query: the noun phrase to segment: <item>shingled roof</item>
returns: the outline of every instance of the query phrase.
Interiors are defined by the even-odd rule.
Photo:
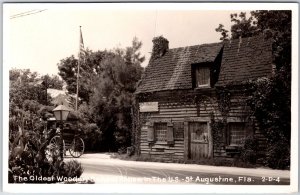
[[[161,57],[156,59],[152,59],[146,69],[143,77],[137,88],[136,93],[150,92],[167,90],[182,89],[188,89],[192,88],[191,68],[191,64],[197,63],[208,62],[213,62],[220,51],[222,47],[223,43],[214,43],[210,44],[206,44],[170,49]]]
[[[218,80],[215,86],[223,86],[231,84],[237,84],[247,80],[252,80],[261,77],[266,77],[272,75],[272,44],[271,40],[265,40],[263,36],[256,36],[256,37],[237,39],[226,42],[198,45],[178,48],[170,49],[161,57],[151,60],[146,68],[145,72],[137,88],[136,93],[140,93],[181,89],[192,89],[193,85],[192,86],[191,64],[210,62],[214,62],[216,58],[221,51],[222,47],[224,46]]]
[[[254,80],[261,77],[269,77],[272,73],[272,39],[265,39],[261,34],[260,36],[250,37],[248,38],[236,39],[229,41],[224,45],[222,61],[220,71],[218,82],[217,81],[216,86],[222,86],[232,84],[237,84],[243,82],[243,81]]]

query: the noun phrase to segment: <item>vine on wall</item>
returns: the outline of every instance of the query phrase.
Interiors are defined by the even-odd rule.
[[[231,93],[228,88],[217,88],[216,92],[217,96],[217,100],[219,109],[221,112],[223,118],[224,116],[224,120],[226,119],[228,114],[230,110],[231,102]]]
[[[217,88],[216,91],[217,101],[218,105],[218,109],[221,113],[220,119],[216,120],[214,115],[215,114],[211,113],[211,126],[213,139],[214,147],[221,147],[225,145],[226,130],[227,124],[227,119],[231,106],[231,93],[229,89],[227,88]]]
[[[213,113],[211,113],[211,128],[212,132],[213,142],[214,147],[218,147],[224,145],[224,131],[226,127],[226,121],[222,120],[215,120],[215,118]]]
[[[140,133],[141,135],[140,128],[141,130],[139,115],[139,104],[136,102],[135,101],[132,107],[132,151],[133,149],[132,153],[139,154],[140,148],[140,144],[139,146],[140,140]]]
[[[265,164],[272,168],[281,168],[279,169],[289,168],[290,164],[290,151],[291,147],[290,143],[291,137],[291,101],[289,85],[284,83],[291,78],[285,78],[288,74],[279,71],[274,77],[270,78],[262,78],[248,84],[251,86],[252,93],[248,100],[248,104],[253,112],[259,128],[264,135],[267,139],[266,149]]]

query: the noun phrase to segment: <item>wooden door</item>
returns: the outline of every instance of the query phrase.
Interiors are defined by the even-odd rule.
[[[190,122],[189,125],[189,132],[190,134],[189,138],[190,149],[189,154],[190,152],[190,158],[193,160],[199,160],[201,159],[210,157],[209,152],[209,142],[210,138],[208,124],[207,122]]]

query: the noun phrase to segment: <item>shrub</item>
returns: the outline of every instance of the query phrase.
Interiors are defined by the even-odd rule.
[[[48,138],[43,142],[41,142],[41,138],[35,133],[30,131],[26,131],[20,128],[14,139],[12,141],[10,149],[9,158],[9,169],[8,173],[9,177],[9,183],[53,183],[58,182],[57,178],[62,176],[73,177],[80,177],[83,170],[81,166],[78,162],[70,162],[64,163],[62,159],[57,151],[49,149],[49,143],[51,139],[55,136],[55,130],[51,131]],[[52,179],[45,180],[36,178],[50,178]]]
[[[84,169],[83,168],[79,162],[75,160],[70,160],[72,161],[68,161],[64,163],[64,170],[63,175],[66,177],[71,177],[71,178],[75,177],[79,178],[82,174]]]
[[[258,150],[259,152],[259,144],[258,139],[252,136],[248,136],[245,140],[244,142],[244,146],[241,149],[241,154],[240,156],[242,160],[243,161],[247,163],[254,164],[256,164],[257,160],[259,157]]]
[[[289,167],[290,148],[291,132],[291,126],[290,93],[290,75],[289,71],[284,69],[277,71],[273,78],[267,79],[260,79],[255,82],[251,84],[253,92],[248,101],[249,106],[250,106],[257,121],[259,128],[264,135],[267,139],[267,145],[266,152],[265,165],[271,168],[280,168],[280,169]]]
[[[131,147],[127,147],[127,155],[130,156],[134,155],[135,150],[134,146],[129,146]]]
[[[101,145],[102,140],[103,136],[103,133],[95,123],[89,123],[82,126],[83,132],[84,133],[83,138],[85,145],[85,151],[97,151]]]
[[[127,147],[123,146],[118,149],[118,154],[126,154],[127,150]]]
[[[13,140],[12,140],[9,157],[9,173],[10,183],[24,183],[22,182],[31,183],[48,183],[55,182],[54,180],[48,181],[41,181],[33,179],[30,179],[30,177],[34,178],[42,176],[43,177],[49,177],[58,175],[62,167],[63,160],[53,154],[51,160],[46,157],[46,148],[51,138],[55,135],[53,134],[42,144],[34,132],[25,131],[20,128],[18,132]]]
[[[283,140],[284,141],[280,141],[275,144],[271,144],[273,145],[270,147],[268,147],[266,154],[266,159],[265,157],[264,163],[271,168],[276,169],[289,169],[290,165],[290,148],[291,147],[287,146],[287,142]]]

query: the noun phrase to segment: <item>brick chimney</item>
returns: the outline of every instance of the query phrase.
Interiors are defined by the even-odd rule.
[[[152,53],[151,58],[156,59],[161,57],[168,51],[169,47],[169,41],[165,38],[162,36],[158,36],[160,37],[154,37],[152,41],[153,43]]]

